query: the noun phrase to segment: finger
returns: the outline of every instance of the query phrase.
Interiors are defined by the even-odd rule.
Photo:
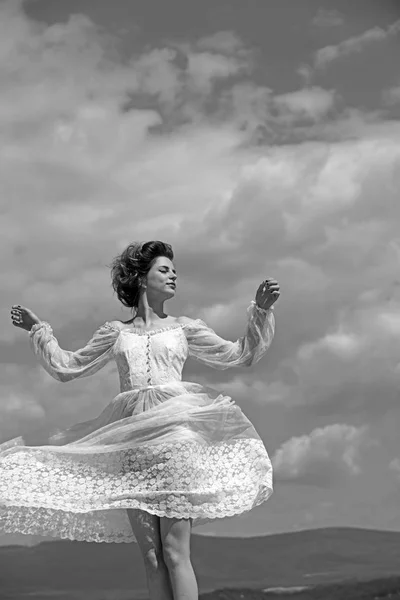
[[[265,291],[264,292],[262,295],[263,298],[266,299],[271,296],[271,295],[275,293],[279,293],[279,289],[269,289]]]
[[[261,285],[262,289],[269,289],[274,285],[277,283],[272,280],[267,280]]]

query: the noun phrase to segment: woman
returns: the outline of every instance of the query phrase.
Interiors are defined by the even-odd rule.
[[[193,600],[198,598],[197,584],[190,560],[190,527],[210,520],[242,513],[265,501],[272,492],[272,470],[268,454],[251,423],[229,397],[181,380],[182,370],[188,355],[216,369],[251,365],[258,361],[271,343],[274,333],[272,306],[279,296],[279,287],[275,279],[268,279],[260,286],[250,307],[246,334],[235,343],[222,339],[201,320],[166,315],[163,303],[175,295],[177,278],[171,246],[158,240],[141,244],[131,244],[112,263],[112,284],[120,301],[134,312],[129,322],[111,321],[100,327],[85,347],[75,352],[61,350],[51,328],[28,309],[16,304],[10,314],[14,325],[28,331],[33,349],[47,372],[62,383],[93,374],[113,358],[117,363],[120,380],[120,392],[96,419],[78,424],[51,437],[47,446],[25,447],[20,439],[3,445],[0,454],[0,531],[45,535],[97,542],[137,542],[143,555],[151,600]]]

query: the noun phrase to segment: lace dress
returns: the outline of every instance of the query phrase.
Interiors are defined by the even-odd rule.
[[[231,398],[197,384],[181,381],[182,367],[189,356],[217,369],[251,365],[258,361],[271,343],[274,333],[273,310],[264,311],[252,303],[248,311],[248,323],[245,335],[235,342],[224,340],[200,320],[188,320],[183,324],[146,332],[134,328],[121,330],[108,322],[100,327],[85,347],[73,353],[60,348],[49,324],[43,322],[34,326],[30,333],[31,344],[42,365],[50,375],[62,382],[94,374],[112,359],[116,361],[120,379],[120,392],[97,418],[74,426],[50,438],[46,446],[24,446],[21,437],[0,446],[0,533],[15,532],[97,542],[135,542],[126,509],[136,508],[161,517],[190,518],[195,526],[217,518],[229,517],[248,511],[268,499],[272,492],[272,468],[266,449],[251,423]]]

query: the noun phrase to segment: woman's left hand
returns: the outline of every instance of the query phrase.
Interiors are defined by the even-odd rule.
[[[271,278],[267,278],[259,287],[256,294],[256,304],[262,309],[266,310],[270,308],[278,299],[280,295],[280,288],[278,283],[275,279]]]

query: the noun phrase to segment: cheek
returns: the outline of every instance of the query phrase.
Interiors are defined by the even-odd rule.
[[[148,280],[148,284],[150,287],[153,286],[159,286],[159,285],[164,283],[164,279],[162,275],[159,275],[155,274],[157,275],[152,275]]]

